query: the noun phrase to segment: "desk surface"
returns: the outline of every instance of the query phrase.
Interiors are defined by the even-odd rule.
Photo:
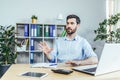
[[[120,71],[115,72],[103,75],[98,76],[94,76],[87,74],[75,71],[72,73],[68,75],[53,73],[50,68],[30,68],[30,65],[28,64],[15,64],[11,66],[8,70],[3,76],[0,80],[42,80],[39,78],[28,77],[18,76],[18,75],[25,72],[29,71],[36,72],[43,72],[48,73],[48,76],[47,76],[41,79],[44,80],[120,80]],[[71,71],[71,67],[69,66],[61,65],[57,67],[59,68],[66,69],[70,69]]]

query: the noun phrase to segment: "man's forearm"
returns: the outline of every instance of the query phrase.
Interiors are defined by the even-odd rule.
[[[86,65],[93,64],[97,64],[98,62],[98,61],[97,57],[91,57],[87,59],[86,60],[78,61],[79,65]]]
[[[98,62],[98,61],[97,57],[91,57],[89,58],[84,60],[76,61],[70,61],[66,62],[66,64],[70,64],[74,66],[83,65],[88,65],[97,64]]]

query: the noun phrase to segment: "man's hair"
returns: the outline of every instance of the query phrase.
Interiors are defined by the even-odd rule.
[[[72,15],[68,15],[66,19],[67,20],[73,18],[77,19],[76,20],[76,23],[79,24],[80,24],[81,20],[80,19],[77,15],[71,14]]]

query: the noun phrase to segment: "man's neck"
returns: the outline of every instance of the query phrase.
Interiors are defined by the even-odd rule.
[[[74,37],[75,39],[76,33],[73,34],[67,34],[67,38],[70,40],[72,40]]]

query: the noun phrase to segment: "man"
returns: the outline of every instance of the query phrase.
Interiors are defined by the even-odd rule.
[[[98,63],[98,59],[96,54],[93,51],[90,45],[87,41],[87,40],[77,35],[76,32],[78,28],[80,25],[80,18],[78,16],[71,14],[73,15],[68,15],[66,19],[66,25],[65,30],[66,28],[66,33],[67,33],[65,37],[60,38],[59,37],[56,41],[54,45],[54,48],[50,48],[45,42],[40,42],[40,46],[41,46],[43,51],[47,57],[50,62],[56,62],[54,61],[61,62],[65,62],[66,64],[77,65],[81,65],[94,64]]]

